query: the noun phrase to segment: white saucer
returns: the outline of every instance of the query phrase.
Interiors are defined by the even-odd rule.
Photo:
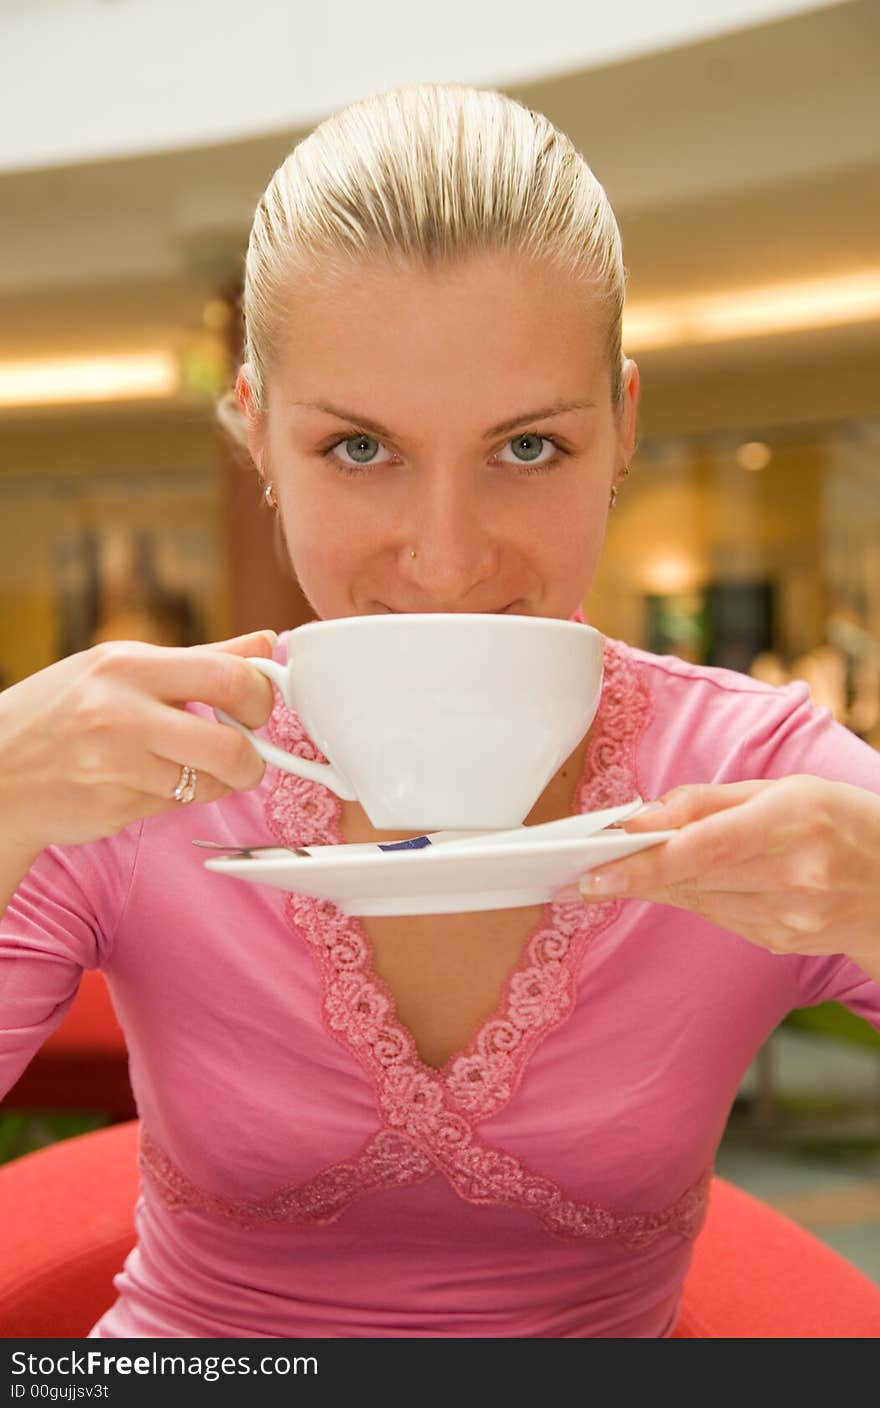
[[[213,857],[204,863],[211,871],[331,901],[348,915],[369,916],[408,915],[506,909],[548,902],[561,887],[575,883],[586,870],[658,844],[676,833],[666,831],[631,834],[614,828],[585,837],[570,836],[554,839],[524,838],[494,843],[486,836],[476,845],[448,842],[419,849],[380,850],[376,845],[341,845],[316,847],[313,854],[298,854],[282,848],[248,856]]]

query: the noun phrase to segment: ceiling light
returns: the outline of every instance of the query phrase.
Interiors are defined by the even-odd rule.
[[[772,451],[766,443],[754,441],[741,443],[735,451],[735,458],[738,465],[745,470],[752,471],[759,471],[765,469],[772,457]]]
[[[698,582],[700,568],[696,560],[682,554],[670,552],[658,556],[646,562],[641,573],[643,590],[649,593],[662,595],[687,593],[694,590]]]
[[[217,298],[206,302],[202,310],[202,324],[213,333],[222,331],[229,325],[231,318],[231,309],[229,303],[225,300]]]
[[[697,297],[634,305],[624,311],[623,338],[626,350],[638,351],[759,336],[874,320],[880,318],[880,271],[762,286]]]
[[[79,356],[0,362],[0,408],[42,405],[170,397],[178,393],[180,380],[177,359],[168,351],[96,356]]]

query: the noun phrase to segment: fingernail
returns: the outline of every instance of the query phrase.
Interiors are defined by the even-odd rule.
[[[263,629],[257,632],[257,633],[265,637],[273,649],[277,645],[278,639],[278,633],[271,629]]]
[[[647,804],[631,817],[626,820],[623,824],[624,827],[630,823],[641,822],[646,819],[651,820],[659,820],[661,814],[665,812],[666,808],[664,802],[656,801]]]
[[[610,872],[604,873],[595,872],[584,876],[580,883],[581,893],[586,896],[625,894],[629,887],[629,883],[627,877],[621,873]]]

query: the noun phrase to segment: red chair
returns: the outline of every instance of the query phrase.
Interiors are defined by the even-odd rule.
[[[4,1107],[10,1109],[75,1109],[104,1111],[116,1122],[135,1118],[136,1108],[129,1079],[127,1051],[103,975],[98,971],[85,971],[72,1006],[59,1027],[43,1044],[17,1082],[4,1097]]]
[[[116,1297],[111,1282],[134,1242],[132,1214],[138,1190],[136,1120],[63,1141],[0,1167],[0,1223],[5,1229],[0,1267],[0,1338],[82,1338]],[[697,1241],[675,1338],[872,1338],[880,1336],[880,1288],[828,1247],[782,1215],[720,1178],[714,1179],[707,1221]]]

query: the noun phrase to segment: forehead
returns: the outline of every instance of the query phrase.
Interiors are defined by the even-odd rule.
[[[378,397],[428,398],[433,404],[454,397],[459,408],[472,401],[484,422],[487,399],[501,403],[512,394],[529,393],[537,406],[569,395],[600,394],[607,376],[605,319],[595,296],[574,276],[549,265],[494,253],[432,270],[392,268],[385,264],[355,267],[330,279],[298,281],[289,288],[277,311],[275,380],[284,392],[305,399],[360,394],[363,410]]]

